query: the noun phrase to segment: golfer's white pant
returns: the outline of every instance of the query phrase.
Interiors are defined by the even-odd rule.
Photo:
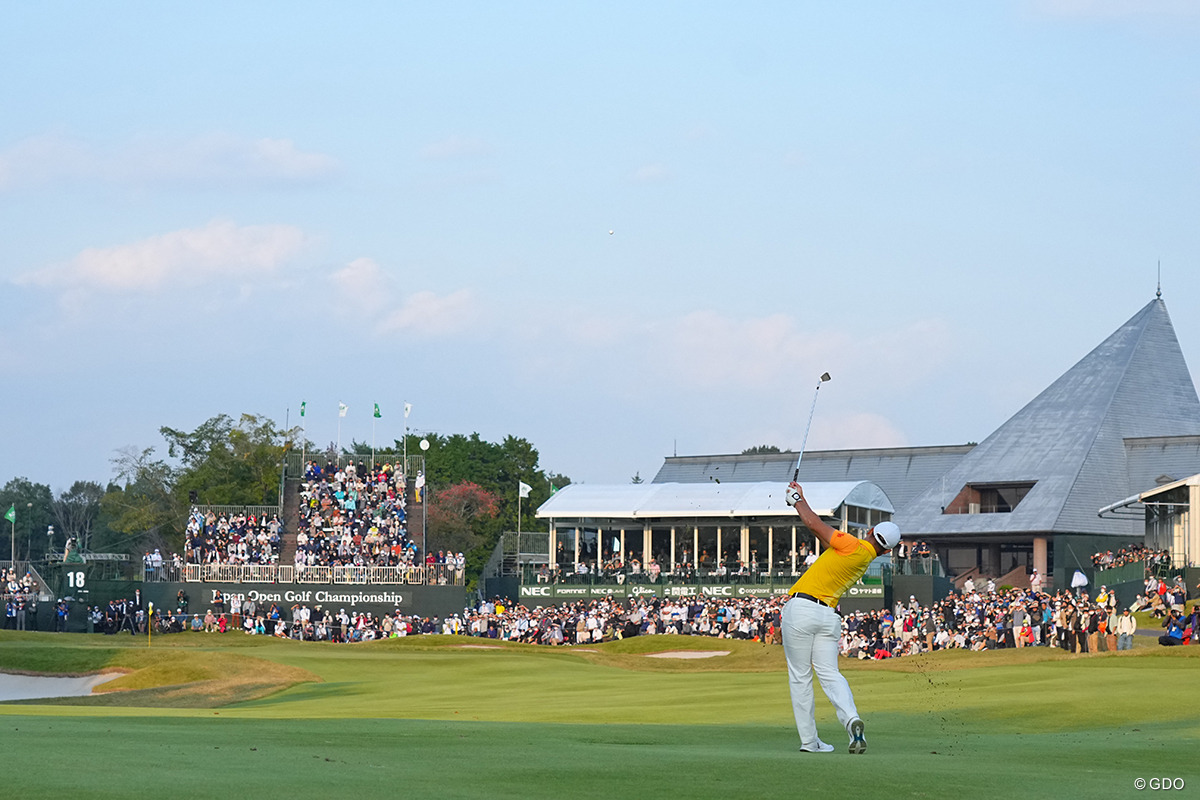
[[[797,728],[803,747],[815,744],[818,738],[814,715],[814,699],[812,676],[815,671],[825,694],[835,709],[839,721],[844,728],[858,715],[851,690],[848,683],[837,668],[838,642],[841,632],[841,619],[834,610],[823,604],[794,596],[785,605],[781,620],[783,646],[788,667],[790,691]]]

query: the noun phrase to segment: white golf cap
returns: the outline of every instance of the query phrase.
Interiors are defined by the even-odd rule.
[[[889,550],[895,547],[899,542],[901,538],[901,533],[899,528],[895,523],[888,521],[877,524],[872,530],[876,541],[883,547]]]

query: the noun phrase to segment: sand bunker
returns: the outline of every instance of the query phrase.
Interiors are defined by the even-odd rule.
[[[120,676],[117,672],[103,674],[73,677],[50,677],[0,673],[0,701],[86,696],[91,694],[94,687]]]
[[[646,657],[655,658],[699,659],[730,655],[730,651],[669,651],[660,653],[646,654]]]

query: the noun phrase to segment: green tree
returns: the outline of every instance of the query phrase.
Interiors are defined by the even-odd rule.
[[[12,508],[16,518],[12,524],[4,520],[0,530],[0,552],[4,552],[13,560],[25,560],[42,557],[47,549],[46,531],[54,521],[52,513],[53,496],[49,486],[32,482],[24,477],[17,477],[10,480],[0,491],[0,515]]]
[[[193,492],[199,503],[225,505],[276,505],[279,501],[283,457],[299,429],[282,430],[266,417],[244,413],[236,423],[227,415],[214,416],[190,432],[163,426],[160,431],[167,444],[167,454],[175,463],[155,457],[155,448],[126,447],[113,460],[117,481],[110,485],[101,501],[101,520],[114,531],[127,537],[160,537],[168,546],[179,547]],[[131,543],[128,539],[117,549],[128,549]]]
[[[163,426],[160,431],[168,444],[168,454],[182,463],[175,480],[174,493],[186,501],[192,491],[203,504],[268,505],[278,503],[282,459],[290,441],[290,432],[276,428],[271,419],[244,413],[236,425],[226,414],[213,417],[190,433]]]
[[[561,489],[571,482],[567,476],[556,473],[547,474],[539,465],[539,452],[525,439],[509,435],[500,443],[486,442],[477,433],[445,435],[409,433],[407,445],[408,454],[424,454],[431,516],[427,526],[432,522],[432,507],[441,492],[457,484],[472,483],[497,497],[497,512],[493,515],[475,515],[469,523],[479,545],[468,550],[464,548],[469,573],[477,575],[490,556],[503,530],[517,530],[518,484],[524,482],[532,487],[530,497],[520,503],[521,516],[520,527],[526,531],[544,529],[546,524],[536,518],[536,509],[549,498],[553,490]],[[404,440],[397,440],[389,453],[401,453],[404,449]],[[422,452],[419,444],[423,438],[428,441],[429,449]],[[429,547],[437,550],[430,537]]]
[[[89,481],[76,481],[69,489],[62,492],[53,502],[52,512],[57,524],[61,541],[55,544],[65,544],[66,538],[75,538],[79,548],[86,552],[90,549],[93,532],[100,514],[100,506],[105,490],[98,483]]]
[[[111,530],[129,536],[140,536],[146,534],[170,534],[177,526],[175,519],[179,513],[173,494],[175,474],[170,465],[161,459],[154,459],[154,447],[141,449],[130,446],[120,449],[112,461],[117,481],[109,485],[101,503],[101,509]]]
[[[776,454],[783,452],[792,452],[788,450],[782,452],[778,446],[770,445],[761,445],[752,447],[742,450],[742,455]]]

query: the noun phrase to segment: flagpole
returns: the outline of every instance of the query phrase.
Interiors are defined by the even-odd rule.
[[[404,460],[403,465],[403,469],[405,484],[405,490],[407,495],[407,481],[409,477],[409,473],[407,459],[407,447],[408,425],[407,421],[411,407],[406,401],[404,407],[404,424],[403,447],[403,454]]]

